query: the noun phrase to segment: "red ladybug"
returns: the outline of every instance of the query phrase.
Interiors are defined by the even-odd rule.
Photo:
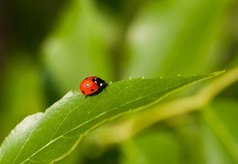
[[[90,77],[86,78],[81,82],[80,87],[80,89],[81,93],[87,96],[90,96],[99,94],[102,90],[106,88],[108,84],[103,80],[95,76]]]

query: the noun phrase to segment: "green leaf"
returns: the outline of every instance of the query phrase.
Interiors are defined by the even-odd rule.
[[[191,1],[184,0],[176,1],[171,0],[165,1],[155,1],[151,0],[143,3],[140,9],[140,11],[131,25],[128,37],[127,49],[126,54],[131,57],[125,70],[124,77],[127,77],[128,74],[135,76],[147,75],[147,77],[154,77],[159,74],[176,74],[181,72],[184,74],[190,74],[196,72],[201,72],[210,68],[212,63],[214,63],[218,53],[211,53],[211,50],[215,49],[220,50],[219,46],[214,47],[214,43],[219,37],[221,29],[220,27],[224,26],[224,19],[226,12],[233,1],[229,0],[222,0],[200,1],[199,0]]]
[[[217,72],[209,75],[200,75],[188,77],[183,77],[179,76],[168,78],[143,79],[143,78],[128,79],[113,83],[108,86],[105,91],[96,96],[88,97],[87,99],[78,91],[71,91],[60,100],[51,106],[44,114],[40,113],[34,115],[27,118],[16,127],[5,140],[2,145],[0,151],[0,163],[48,163],[58,161],[71,153],[86,134],[107,121],[115,118],[123,114],[132,110],[144,108],[157,102],[162,98],[175,91],[194,82],[209,78],[216,76],[223,72]]]

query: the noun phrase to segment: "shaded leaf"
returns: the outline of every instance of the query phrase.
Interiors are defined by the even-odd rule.
[[[172,133],[171,133],[164,131],[160,131],[160,132],[145,134],[136,137],[132,140],[127,142],[122,145],[123,155],[121,160],[121,164],[153,164],[157,163],[164,164],[175,164],[184,163],[183,158],[182,160],[181,154],[183,153],[178,141],[174,135],[173,137]]]

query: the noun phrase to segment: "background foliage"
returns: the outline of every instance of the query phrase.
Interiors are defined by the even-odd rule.
[[[58,1],[54,0],[28,1],[2,0],[0,4],[0,102],[0,138],[1,142],[17,124],[26,116],[44,110],[71,89],[76,90],[82,79],[87,76],[96,75],[108,81],[115,81],[131,77],[143,77],[148,78],[180,74],[187,75],[206,73],[226,69],[228,73],[217,82],[209,81],[214,88],[209,93],[205,83],[197,85],[164,100],[165,106],[161,105],[160,108],[169,109],[168,104],[172,104],[175,110],[180,107],[186,110],[186,105],[193,104],[190,108],[196,110],[192,112],[186,112],[161,118],[156,118],[152,124],[153,108],[146,113],[139,112],[117,120],[97,130],[81,143],[81,147],[61,163],[114,163],[123,164],[154,163],[158,161],[162,163],[238,163],[237,128],[238,123],[236,118],[238,106],[237,101],[238,95],[237,72],[229,74],[230,70],[235,70],[238,62],[238,4],[236,0],[182,0],[178,1],[172,0],[147,1],[135,0],[122,1],[96,0],[84,0]],[[144,129],[139,130],[134,135],[125,127],[130,127],[130,120],[137,120],[137,129],[143,125],[149,125]],[[203,96],[204,103],[194,103],[193,94],[203,92],[207,95],[214,92],[212,100],[209,96]],[[174,101],[180,101],[182,97],[191,98],[180,106],[173,105]],[[112,135],[125,134],[126,137],[116,140]],[[140,114],[144,117],[140,123]],[[154,107],[158,111],[158,107]]]

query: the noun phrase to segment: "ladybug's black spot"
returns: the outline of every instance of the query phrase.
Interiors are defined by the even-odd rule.
[[[86,93],[82,90],[82,91],[84,94]]]
[[[94,89],[91,89],[91,91],[94,91]]]
[[[85,78],[86,81],[88,78]]]
[[[97,80],[94,78],[91,80],[94,82]]]

